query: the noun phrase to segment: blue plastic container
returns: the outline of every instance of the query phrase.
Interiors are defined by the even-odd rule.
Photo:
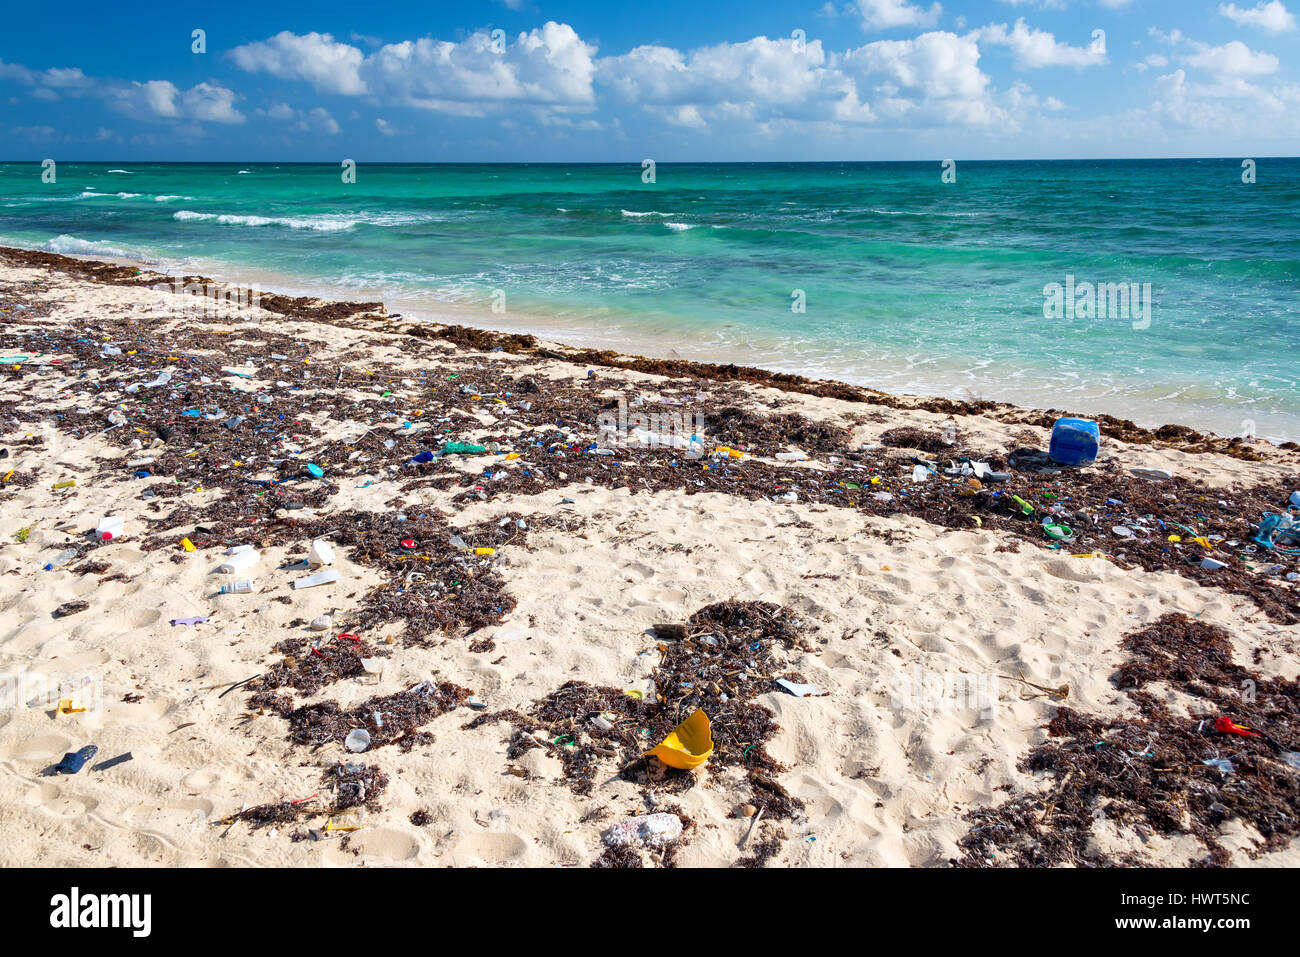
[[[1056,421],[1052,431],[1049,454],[1052,460],[1059,464],[1067,466],[1085,466],[1094,462],[1098,454],[1100,445],[1100,433],[1098,424],[1094,421],[1072,418],[1061,418]]]

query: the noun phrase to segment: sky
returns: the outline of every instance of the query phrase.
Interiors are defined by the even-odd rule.
[[[470,162],[810,161],[1300,155],[1300,0],[984,0],[937,2],[901,0],[654,0],[620,3],[603,0],[486,0],[458,3],[229,0],[218,5],[137,0],[127,7],[75,0],[57,5],[9,3],[0,42],[0,159],[23,160]]]

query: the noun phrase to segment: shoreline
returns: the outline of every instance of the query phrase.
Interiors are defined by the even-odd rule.
[[[413,294],[397,297],[405,319],[434,324],[463,325],[505,335],[532,335],[551,344],[566,342],[565,331],[590,344],[570,346],[595,355],[619,350],[601,344],[617,338],[617,332],[601,335],[584,329],[591,322],[536,312],[515,313],[521,321],[501,324],[501,318],[462,302],[432,300]],[[255,289],[295,288],[298,294],[283,295],[289,299],[318,299],[341,302],[354,301],[348,290],[317,281],[210,262],[215,274],[233,277],[222,281],[184,270],[180,264],[163,259],[102,256],[91,253],[55,253],[37,247],[0,245],[0,249],[78,261],[126,266],[156,273],[166,282],[182,275],[195,281]],[[1029,391],[1024,397],[1017,397],[1017,389],[1004,383],[992,393],[1012,393],[1008,398],[986,399],[981,395],[986,389],[950,384],[939,392],[884,390],[845,381],[845,386],[873,394],[949,403],[952,409],[989,403],[999,407],[1095,419],[1112,423],[1114,437],[1137,434],[1134,429],[1149,432],[1188,431],[1176,416],[1162,421],[1160,415],[1130,417],[1122,412],[1104,412],[1103,407],[1116,404],[1097,396],[1097,405],[1084,404],[1085,411],[1062,411],[1051,407],[1044,409],[1033,399],[1041,394],[1041,387]],[[717,346],[702,346],[693,350],[704,354],[694,359],[679,359],[675,349],[663,347],[662,337],[628,332],[636,348],[645,349],[645,354],[631,352],[636,358],[657,361],[680,361],[701,366],[724,366],[729,364],[814,381],[844,381],[804,372],[779,372],[762,364],[731,363]],[[1253,435],[1248,440],[1244,435],[1235,437],[1246,442],[1260,442],[1288,447],[1296,440]],[[1202,433],[1229,442],[1234,436],[1209,429]],[[1141,400],[1131,395],[1117,405],[1130,408]],[[574,320],[583,328],[565,328]]]
[[[151,285],[172,279],[135,267],[7,248],[0,252],[6,354],[32,357],[0,365],[0,609],[0,661],[9,673],[94,676],[86,712],[45,701],[0,712],[0,822],[14,838],[0,855],[7,865],[464,866],[1295,866],[1300,853],[1284,820],[1298,775],[1264,742],[1196,729],[1224,713],[1300,752],[1300,733],[1289,710],[1300,668],[1300,608],[1296,583],[1244,548],[1262,511],[1284,509],[1300,468],[1294,449],[1103,420],[1103,455],[1093,467],[1043,471],[1026,449],[1043,448],[1054,412],[901,396],[755,369],[617,355],[465,326],[395,321],[377,304],[263,295],[259,309],[197,315]],[[709,443],[700,460],[671,445],[592,447],[600,416],[622,400],[664,416],[703,414]],[[644,754],[696,707],[710,716],[713,753],[696,771],[670,769]],[[675,818],[680,832],[664,845],[618,845],[617,824],[650,811]],[[239,544],[260,552],[249,593],[216,594],[235,577],[212,571]],[[43,774],[61,755],[91,744],[123,763],[67,777]],[[329,543],[338,582],[298,588],[313,541]],[[983,485],[946,464],[982,461],[1010,477]],[[1049,516],[1076,537],[1063,547],[1039,523]],[[124,518],[123,534],[94,535],[104,515]],[[362,753],[345,743],[360,728],[370,741]],[[1205,764],[1228,755],[1233,773]],[[1242,701],[1241,680],[1261,690]]]
[[[478,330],[499,344],[510,344],[511,350],[559,349],[566,358],[595,365],[668,374],[691,374],[706,378],[782,383],[776,387],[828,396],[892,407],[922,408],[947,414],[997,414],[1005,420],[1040,425],[1063,416],[1086,418],[1099,422],[1103,435],[1131,442],[1154,441],[1171,442],[1184,449],[1213,450],[1249,458],[1251,444],[1300,451],[1300,442],[1275,443],[1265,438],[1229,437],[1175,423],[1141,427],[1131,420],[1105,413],[1025,407],[1010,402],[978,399],[968,400],[908,393],[888,393],[865,386],[742,365],[626,354],[614,350],[563,345],[544,339],[541,335],[523,332],[503,332],[481,325],[464,325],[426,320],[413,320],[402,324],[409,335],[414,323],[434,328]],[[141,261],[55,253],[23,247],[0,246],[0,260],[63,270],[96,282],[135,285],[181,282],[233,286],[231,281],[220,282],[205,276],[162,272]],[[251,290],[274,312],[290,316],[316,301],[340,307],[354,307],[354,316],[371,316],[392,323],[383,301],[358,302]],[[142,282],[123,270],[136,270],[148,278]],[[475,336],[457,333],[462,342]],[[481,315],[471,314],[469,318],[485,320]]]

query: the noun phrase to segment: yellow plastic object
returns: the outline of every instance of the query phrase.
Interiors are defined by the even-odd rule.
[[[76,698],[67,698],[59,700],[57,709],[60,714],[72,714],[85,712],[87,710]]]
[[[689,770],[704,764],[713,752],[713,742],[711,736],[711,724],[708,717],[702,709],[697,709],[658,745],[646,754],[657,756],[664,764],[678,769]]]
[[[486,547],[475,548],[475,554],[482,556],[495,554],[495,549]]]
[[[187,537],[182,539],[181,544],[186,552],[195,552],[196,547]]]

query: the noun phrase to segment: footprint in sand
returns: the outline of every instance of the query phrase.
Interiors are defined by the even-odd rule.
[[[102,719],[105,727],[114,727],[124,725],[136,725],[165,716],[173,710],[175,703],[173,699],[166,697],[151,698],[139,703],[128,703],[117,700],[107,700],[104,706]]]
[[[226,778],[220,771],[205,767],[192,771],[180,780],[183,787],[191,791],[201,791]]]
[[[98,806],[97,800],[79,795],[67,793],[59,785],[48,782],[33,787],[26,795],[26,802],[50,816],[63,819],[79,817]]]
[[[59,735],[41,735],[10,744],[0,749],[0,760],[16,759],[16,760],[54,763],[72,748],[72,742],[69,738]]]
[[[473,858],[488,863],[503,863],[521,858],[527,849],[527,845],[523,839],[516,834],[504,833],[483,832],[468,836],[457,843],[453,850],[454,859],[459,863],[464,864],[467,858]]]
[[[634,601],[644,604],[653,604],[674,605],[686,600],[686,591],[680,588],[663,588],[648,582],[631,589],[629,593]]]
[[[159,828],[178,828],[192,830],[196,835],[203,833],[206,823],[213,813],[214,805],[210,800],[199,798],[192,798],[173,801],[165,804],[148,803],[129,809],[124,816],[133,826]]]
[[[381,828],[365,829],[354,836],[351,846],[359,850],[364,855],[378,857],[394,861],[412,860],[419,854],[419,843],[415,837],[393,829]]]
[[[129,618],[132,628],[143,628],[151,626],[158,622],[162,616],[162,611],[157,608],[140,608],[132,611]]]

